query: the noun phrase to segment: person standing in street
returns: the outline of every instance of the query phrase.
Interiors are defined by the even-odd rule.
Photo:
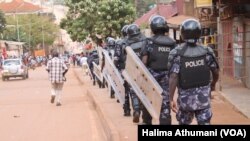
[[[160,125],[171,125],[171,113],[169,97],[169,90],[168,79],[169,81],[168,75],[167,62],[170,51],[176,46],[176,42],[171,38],[167,35],[164,34],[169,32],[169,28],[166,21],[164,17],[157,15],[153,17],[152,17],[149,24],[150,24],[151,31],[152,31],[154,35],[152,37],[148,38],[148,42],[146,46],[142,52],[142,61],[148,69],[149,71],[155,79],[159,84],[163,90],[162,94],[163,100],[162,100],[160,116],[159,121]],[[143,105],[142,111],[143,115],[142,113],[143,124],[151,125],[152,123],[152,118],[147,110]]]
[[[63,85],[65,80],[64,77],[68,70],[68,69],[66,65],[63,60],[59,58],[59,53],[56,51],[52,51],[52,59],[49,60],[47,64],[46,69],[47,70],[49,74],[49,78],[51,83],[51,103],[55,103],[54,102],[56,98],[56,106],[61,106],[61,97]]]
[[[193,19],[189,19],[184,21],[181,25],[181,36],[184,41],[184,43],[180,45],[171,51],[169,57],[168,62],[168,66],[170,73],[169,85],[170,93],[170,105],[173,112],[177,113],[176,118],[180,125],[190,125],[195,115],[198,125],[209,125],[212,117],[211,100],[211,91],[215,91],[215,86],[219,76],[219,66],[216,59],[213,51],[210,47],[206,47],[198,43],[198,41],[201,35],[201,25],[197,20]],[[174,100],[174,95],[176,87],[178,87],[178,93],[177,104]]]

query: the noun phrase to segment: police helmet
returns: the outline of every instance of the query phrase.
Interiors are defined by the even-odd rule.
[[[181,35],[182,39],[186,41],[191,40],[195,40],[195,41],[200,38],[201,34],[201,24],[199,23],[200,22],[194,19],[188,19],[186,20],[182,23],[180,27]]]
[[[117,39],[119,40],[116,40],[115,47],[121,47],[123,45],[123,41],[121,39]]]
[[[94,54],[95,53],[97,53],[97,50],[94,50],[89,53],[90,56]]]
[[[153,16],[150,21],[150,27],[153,33],[155,34],[161,32],[163,32],[164,33],[169,31],[169,28],[166,21],[164,17],[157,15],[155,16]]]
[[[128,26],[127,29],[127,33],[129,37],[132,36],[137,35],[141,33],[140,30],[139,26],[136,24],[132,24]]]
[[[98,53],[97,52],[93,52],[92,57],[94,58],[98,58]]]
[[[107,45],[110,46],[115,46],[115,39],[111,37],[108,37],[107,40]]]
[[[127,36],[127,29],[129,25],[124,25],[122,29],[121,30],[123,37]]]

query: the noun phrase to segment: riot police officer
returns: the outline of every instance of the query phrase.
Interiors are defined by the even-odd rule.
[[[100,89],[101,85],[101,82],[95,75],[93,71],[93,62],[95,62],[98,66],[99,62],[99,58],[98,54],[96,50],[95,50],[91,52],[87,59],[87,61],[89,68],[91,72],[90,72],[93,78],[93,85],[97,84],[96,83],[96,80],[99,86]]]
[[[103,49],[107,51],[111,59],[113,59],[115,46],[115,39],[111,37],[107,37],[107,43],[105,47]],[[103,59],[102,57],[101,71],[102,71],[105,65],[105,58],[103,53],[102,52]],[[111,88],[110,98],[115,98],[115,94],[114,96],[115,93],[112,87]],[[105,80],[103,81],[104,85],[106,83]]]
[[[127,31],[128,37],[126,41],[126,46],[130,46],[137,55],[141,58],[141,52],[144,47],[145,47],[146,43],[146,39],[145,35],[142,34],[139,27],[136,24],[132,24],[127,27]],[[137,123],[139,122],[140,114],[140,103],[139,99],[135,93],[131,86],[129,86],[129,88],[128,92],[131,98],[133,110],[134,110],[133,115],[133,122]],[[126,59],[126,52],[124,47],[123,54],[125,61]]]
[[[169,58],[169,62],[168,66],[170,71],[170,78],[169,82],[170,90],[170,104],[173,111],[177,113],[176,117],[180,125],[181,124],[190,124],[195,116],[199,125],[205,125],[210,124],[210,122],[212,115],[210,99],[211,91],[215,90],[215,85],[218,79],[219,75],[219,67],[217,62],[213,51],[210,47],[206,47],[202,45],[197,42],[201,35],[201,25],[197,20],[189,19],[184,21],[181,25],[181,36],[184,41],[185,42],[170,52]],[[178,96],[177,100],[179,108],[177,110],[177,105],[173,98],[176,87],[178,87]],[[210,76],[212,73],[212,77]]]
[[[150,21],[150,28],[154,35],[152,37],[148,38],[148,43],[145,48],[142,52],[142,60],[145,65],[158,83],[162,87],[163,91],[162,95],[163,99],[161,109],[159,123],[162,125],[170,125],[171,123],[170,107],[169,98],[168,73],[167,66],[167,62],[170,51],[174,48],[176,44],[174,40],[165,34],[169,31],[169,28],[166,21],[164,17],[160,16],[156,16],[152,17]],[[148,111],[143,106],[143,113],[142,117],[144,125],[145,124],[152,124],[152,118]]]
[[[122,76],[122,71],[125,67],[125,54],[123,53],[124,49],[126,46],[126,41],[128,37],[127,36],[127,27],[130,25],[125,25],[121,30],[122,35],[122,39],[116,41],[115,51],[114,58],[114,64],[117,68],[121,74]],[[125,81],[124,80],[125,96],[125,101],[123,107],[124,112],[124,116],[131,116],[130,110],[131,112],[130,106],[129,91],[129,87],[127,82]]]
[[[122,39],[121,40],[117,40],[116,43],[114,58],[114,64],[122,76],[122,70],[125,69],[125,61],[124,61],[125,59],[122,52],[125,47],[125,43],[124,41],[126,40]],[[124,114],[122,115],[127,116],[131,116],[130,110],[131,111],[130,107],[129,90],[129,86],[127,81],[125,80],[124,79],[124,84],[123,84],[125,91],[125,95],[124,99],[125,99],[123,106]]]
[[[124,25],[121,30],[121,32],[124,40],[125,39],[127,38],[127,29],[129,25]]]

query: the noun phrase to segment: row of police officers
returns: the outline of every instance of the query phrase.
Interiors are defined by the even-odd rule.
[[[163,89],[162,96],[163,97],[159,121],[160,125],[171,125],[172,120],[171,117],[171,110],[176,113],[176,117],[180,125],[181,124],[190,124],[195,116],[198,124],[203,125],[211,124],[210,123],[212,117],[211,102],[211,91],[215,90],[215,86],[219,76],[219,66],[212,49],[199,43],[199,39],[201,35],[201,25],[197,20],[191,19],[185,20],[180,27],[181,36],[184,43],[177,45],[175,41],[166,34],[170,30],[164,17],[156,15],[149,20],[150,27],[153,34],[151,37],[147,38],[142,34],[138,25],[134,24],[124,26],[121,30],[123,37],[120,39],[116,40],[110,37],[107,40],[107,45],[104,49],[108,51],[113,58],[115,65],[120,72],[125,69],[126,63],[126,47],[130,46],[144,64],[155,79]],[[141,103],[131,86],[125,81],[124,85],[125,89],[125,102],[123,107],[124,111],[124,116],[131,116],[130,101],[132,102],[133,114],[133,122],[138,123],[141,115],[142,115],[143,124],[152,125],[152,118],[148,111]],[[178,92],[177,103],[174,99],[175,89],[178,88]],[[111,97],[114,93],[112,90]]]

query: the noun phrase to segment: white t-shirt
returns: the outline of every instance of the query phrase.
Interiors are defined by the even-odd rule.
[[[87,57],[81,57],[80,61],[81,65],[86,65],[87,63]]]

